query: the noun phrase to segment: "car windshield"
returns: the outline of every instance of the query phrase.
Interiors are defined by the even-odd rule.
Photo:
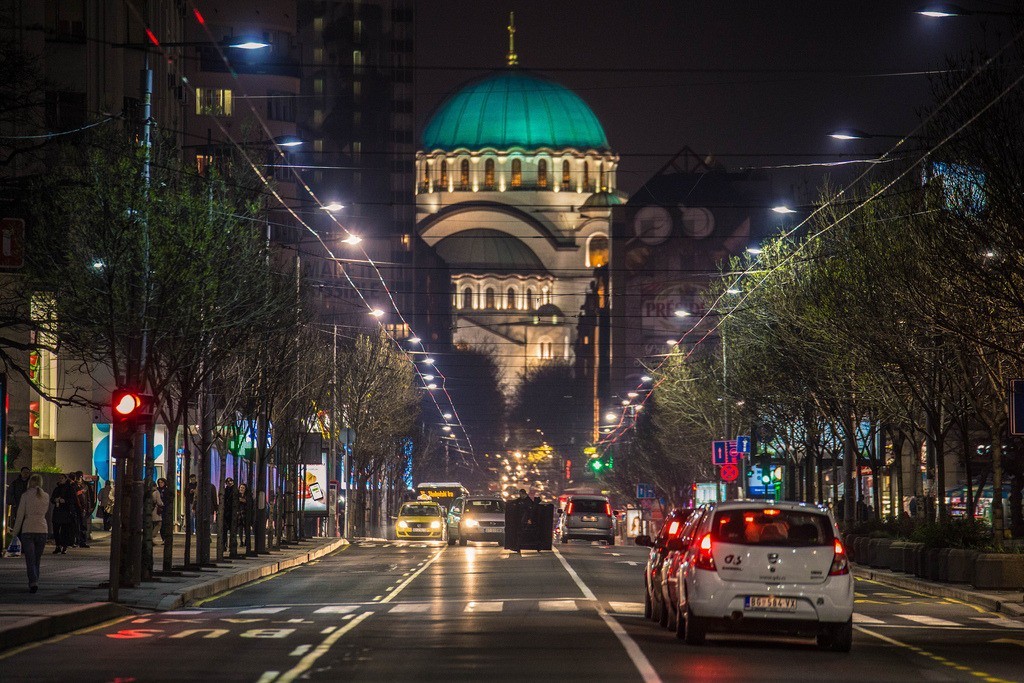
[[[439,516],[439,508],[435,505],[414,504],[410,505],[404,505],[401,510],[400,514],[404,516]]]
[[[494,513],[498,514],[503,513],[505,508],[504,501],[498,500],[471,500],[467,502],[466,512],[483,513]]]
[[[715,513],[712,529],[713,540],[734,544],[766,546],[821,546],[830,545],[834,538],[829,518],[824,514],[810,511],[773,508],[725,509]]]
[[[595,499],[572,499],[572,512],[575,514],[607,514],[606,501]]]

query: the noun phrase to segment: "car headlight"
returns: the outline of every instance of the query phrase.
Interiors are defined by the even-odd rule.
[[[404,520],[400,520],[397,525],[398,529],[399,528],[405,529],[409,527],[408,523]]]
[[[479,527],[479,522],[474,519],[464,519],[463,522],[464,526],[472,528],[473,527]]]
[[[441,528],[441,522],[439,521],[434,521],[430,523],[430,528],[435,530]]]

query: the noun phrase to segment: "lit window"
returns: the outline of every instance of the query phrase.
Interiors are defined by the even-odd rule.
[[[357,98],[361,96],[361,81],[353,81],[353,96]]]
[[[494,159],[487,159],[485,162],[485,174],[484,185],[486,189],[494,189],[495,185],[495,164]]]
[[[315,78],[314,81],[314,93],[318,95],[323,94],[324,90],[324,78]]]
[[[469,189],[470,179],[470,164],[468,159],[462,159],[460,166],[460,189],[465,190]]]
[[[525,305],[528,310],[533,310],[534,308],[533,292],[532,289],[528,288],[525,295]]]
[[[357,67],[363,65],[363,54],[361,50],[354,50],[352,59],[353,65]]]
[[[537,186],[540,188],[547,188],[548,184],[547,165],[546,160],[542,159],[538,161],[538,167]]]
[[[198,174],[206,177],[213,167],[214,165],[214,155],[205,155],[201,154],[196,156],[196,169]]]
[[[485,309],[494,309],[496,306],[495,290],[492,288],[487,288],[485,291]]]
[[[362,35],[363,25],[361,20],[355,20],[353,23],[353,39],[356,41],[361,41]]]
[[[443,188],[447,188],[448,182],[448,169],[446,160],[442,160],[440,170],[440,183]]]
[[[605,169],[604,162],[599,163],[599,180],[598,191],[606,191],[607,189],[605,179]]]
[[[604,266],[608,264],[609,256],[609,241],[606,235],[598,234],[591,237],[588,245],[587,258],[587,267],[596,268]]]
[[[318,64],[322,64],[324,61],[324,49],[319,47],[314,49],[314,63]]]
[[[429,161],[425,161],[423,167],[423,176],[422,181],[424,185],[428,184],[430,180],[431,165]]]
[[[324,27],[324,17],[315,17],[313,23],[315,31],[319,33],[323,31]]]
[[[356,141],[352,143],[353,161],[359,161],[361,157],[362,145],[361,141]]]
[[[568,160],[564,160],[562,166],[562,170],[561,189],[566,190],[570,189],[571,183],[571,178],[570,163]]]
[[[591,191],[591,184],[589,170],[589,166],[588,162],[584,161],[583,166],[583,187],[585,191]]]
[[[472,288],[467,287],[463,290],[462,301],[462,309],[471,309],[473,300],[473,293]]]
[[[512,161],[511,170],[511,187],[518,188],[522,186],[522,164],[521,160],[517,158]]]
[[[233,95],[232,90],[228,89],[202,88],[196,88],[196,115],[203,115],[231,116],[233,112]]]
[[[507,291],[506,296],[506,308],[511,310],[516,308],[516,294],[514,288],[510,287]]]

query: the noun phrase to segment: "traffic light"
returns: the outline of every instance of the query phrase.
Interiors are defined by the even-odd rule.
[[[121,460],[129,458],[132,453],[135,433],[139,427],[148,427],[152,421],[153,415],[153,402],[151,396],[130,388],[121,388],[114,390],[111,399],[112,429],[111,436],[112,440],[111,453],[115,460]]]

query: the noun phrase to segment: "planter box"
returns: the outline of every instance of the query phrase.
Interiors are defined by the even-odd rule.
[[[871,539],[869,543],[869,547],[868,554],[872,556],[869,563],[872,568],[887,568],[889,557],[888,548],[894,543],[893,539]]]
[[[924,544],[915,544],[914,554],[915,552],[915,575],[920,578],[926,578],[927,558],[926,554],[928,551]]]
[[[1024,555],[1014,554],[980,553],[975,562],[975,574],[973,584],[977,589],[1024,589]]]
[[[940,563],[940,559],[943,549],[937,548],[929,548],[924,550],[922,556],[923,560],[920,569],[920,576],[928,580],[935,581],[944,581],[945,568]],[[948,551],[945,558],[948,560]]]
[[[947,573],[947,581],[955,583],[972,583],[974,579],[974,570],[976,560],[979,554],[977,550],[955,549],[949,549]]]
[[[859,564],[866,566],[870,566],[872,557],[872,549],[870,545],[871,539],[867,537],[860,537],[855,540],[855,546]]]
[[[903,549],[904,557],[904,565],[903,572],[916,575],[920,564],[920,552],[923,548],[923,544],[910,542],[907,542]]]
[[[940,548],[937,553],[935,559],[933,580],[947,582],[949,573],[949,557],[951,550],[950,548]]]
[[[863,537],[859,534],[854,534],[846,534],[842,539],[842,541],[847,553],[848,559],[853,562],[860,562],[859,557],[857,554],[857,541]]]
[[[904,553],[904,549],[907,545],[907,541],[894,541],[888,549],[889,560],[887,564],[892,571],[902,572],[905,571]]]

